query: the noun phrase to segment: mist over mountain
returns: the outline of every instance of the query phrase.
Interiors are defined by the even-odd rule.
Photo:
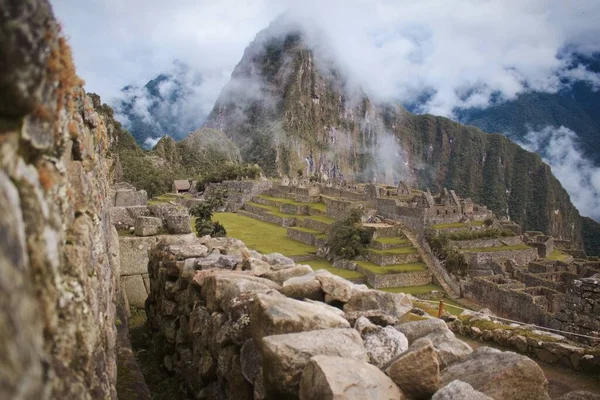
[[[176,61],[168,71],[151,80],[144,87],[128,86],[124,87],[120,97],[113,101],[113,105],[120,121],[132,134],[138,144],[144,148],[152,148],[162,136],[168,135],[177,140],[183,139],[191,132],[201,126],[212,105],[212,100],[207,98],[203,91],[205,83],[201,75],[182,62]]]

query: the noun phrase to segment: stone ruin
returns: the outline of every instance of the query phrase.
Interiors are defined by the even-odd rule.
[[[455,337],[443,320],[412,314],[411,296],[372,290],[321,270],[315,271],[279,254],[264,255],[247,249],[243,243],[235,239],[203,237],[192,241],[160,242],[151,247],[149,265],[151,293],[145,307],[156,343],[161,343],[165,368],[181,376],[195,398],[218,399],[299,399],[303,400],[364,399],[417,399],[512,398],[547,399],[547,381],[538,365],[526,357],[485,347],[475,350]]]
[[[147,196],[145,191],[136,191],[135,187],[127,183],[122,182],[113,186],[110,191],[109,204],[110,221],[119,231],[119,251],[121,263],[120,279],[126,305],[142,308],[149,292],[148,263],[148,251],[151,245],[163,239],[172,240],[171,236],[178,237],[182,235],[193,237],[191,226],[191,218],[186,207],[167,204],[147,205]]]

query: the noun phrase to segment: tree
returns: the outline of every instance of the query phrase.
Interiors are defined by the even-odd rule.
[[[352,259],[362,254],[371,241],[375,229],[362,226],[361,219],[361,211],[357,209],[352,209],[348,215],[343,219],[335,222],[332,227],[328,237],[328,245],[333,256],[346,259]]]

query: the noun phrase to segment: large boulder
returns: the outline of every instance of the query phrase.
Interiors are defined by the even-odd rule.
[[[251,271],[253,275],[260,276],[264,275],[270,271],[271,269],[270,265],[267,262],[257,258],[249,257],[244,260],[242,265],[242,269]]]
[[[400,293],[390,293],[374,290],[367,290],[365,291],[355,290],[352,297],[344,306],[345,313],[359,313],[373,311],[384,314],[393,318],[399,319],[412,309],[412,304],[407,295]]]
[[[279,290],[280,286],[273,282],[262,278],[247,275],[235,274],[215,274],[204,278],[202,290],[205,297],[207,309],[211,312],[221,310],[228,312],[234,298],[245,292],[253,292],[257,293],[270,291],[272,289]],[[271,294],[270,298],[277,297],[279,301],[285,298],[277,293],[278,296]]]
[[[287,280],[291,278],[307,275],[312,273],[313,271],[311,267],[307,265],[299,265],[292,267],[270,272],[263,275],[265,278],[270,279],[278,283],[283,284]]]
[[[435,332],[440,331],[447,331],[448,329],[447,325],[443,320],[435,318],[431,318],[431,319],[416,321],[407,322],[396,325],[395,328],[400,332],[404,334],[410,343],[411,343],[420,338]]]
[[[401,355],[393,360],[386,369],[386,372],[390,377],[404,392],[410,399],[428,399],[437,391],[440,381],[440,366],[437,355],[433,345],[430,340],[426,345],[411,350]]]
[[[379,368],[383,368],[393,359],[408,349],[408,341],[404,335],[390,326],[382,327],[376,325],[372,323],[365,317],[360,317],[356,322],[355,327],[363,339],[366,351],[370,358],[370,362]]]
[[[352,297],[354,289],[354,284],[347,280],[329,273],[318,274],[317,279],[321,284],[323,292],[332,300],[339,301],[345,303],[349,301]]]
[[[376,367],[365,362],[356,360],[332,356],[319,355],[312,358],[303,371],[300,383],[300,400],[397,400],[405,398],[394,382]]]
[[[290,266],[294,266],[295,262],[290,258],[286,257],[279,253],[273,253],[264,255],[264,257],[269,264],[273,266],[273,269],[283,269]]]
[[[445,386],[455,380],[460,380],[469,384],[475,389],[495,399],[534,400],[545,400],[549,399],[547,392],[547,381],[541,368],[533,361],[527,357],[511,352],[504,352],[487,347],[481,347],[465,358],[443,370],[441,378],[441,385]]]
[[[281,293],[289,297],[297,299],[309,299],[323,301],[324,299],[324,294],[322,290],[321,283],[316,278],[318,271],[306,275],[290,278],[283,282],[283,287]]]
[[[369,360],[365,351],[362,340],[355,329],[325,329],[314,331],[268,336],[263,338],[260,343],[263,360],[263,379],[268,398],[278,399],[297,398],[302,372],[312,357],[319,355],[329,355],[358,360],[365,362]]]
[[[410,348],[419,348],[426,345],[430,342],[433,344],[439,360],[441,368],[443,369],[467,356],[473,352],[472,348],[464,342],[456,338],[454,334],[450,330],[446,329],[447,330],[436,331],[416,340],[411,344]]]
[[[349,328],[350,326],[346,319],[327,309],[305,302],[283,297],[277,297],[258,294],[252,308],[251,315],[251,330],[253,339],[258,341],[265,336],[314,330],[332,328]]]
[[[466,383],[459,380],[454,380],[443,388],[434,394],[434,396],[430,399],[435,400],[493,400],[492,398],[476,390],[470,385]]]

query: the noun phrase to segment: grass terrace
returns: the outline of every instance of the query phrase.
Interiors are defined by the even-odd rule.
[[[380,266],[376,264],[366,261],[356,261],[357,265],[366,270],[376,274],[390,274],[410,272],[420,271],[424,271],[428,267],[423,263],[418,263],[398,264],[387,266]]]
[[[307,206],[311,208],[325,213],[326,207],[324,203],[309,203],[297,202],[297,201],[285,198],[280,198],[262,194],[257,197],[283,204],[289,204],[297,206]],[[256,203],[251,203],[254,204]]]
[[[458,223],[453,223],[441,224],[431,225],[431,228],[438,230],[450,229],[454,229],[467,228],[473,226],[482,226],[484,222],[482,221],[473,221],[469,224],[464,223],[456,222]]]
[[[569,255],[564,253],[557,249],[554,249],[551,254],[547,257],[548,260],[559,261],[563,261],[567,260],[570,256]]]
[[[505,246],[486,247],[480,248],[473,248],[463,249],[460,251],[472,253],[489,252],[501,251],[518,250],[523,250],[530,249],[531,247],[524,244],[519,244],[521,245]]]
[[[286,229],[278,225],[268,223],[238,214],[234,213],[215,213],[213,217],[213,221],[218,221],[225,226],[228,236],[236,238],[241,240],[250,248],[266,254],[275,252],[288,256],[294,256],[312,254],[316,253],[316,248],[312,246],[301,243],[286,236]]]
[[[406,244],[410,243],[410,241],[403,237],[398,236],[394,237],[383,237],[375,239],[374,242],[377,242],[383,244]]]
[[[364,278],[364,275],[362,273],[355,271],[338,268],[334,267],[329,261],[322,259],[313,259],[302,263],[307,264],[311,266],[315,271],[321,269],[327,270],[335,275],[342,277],[346,279],[355,279]]]
[[[369,249],[369,252],[386,255],[387,254],[411,254],[416,252],[417,251],[415,248],[411,247],[399,247],[401,248],[397,248],[385,250],[373,249]]]

